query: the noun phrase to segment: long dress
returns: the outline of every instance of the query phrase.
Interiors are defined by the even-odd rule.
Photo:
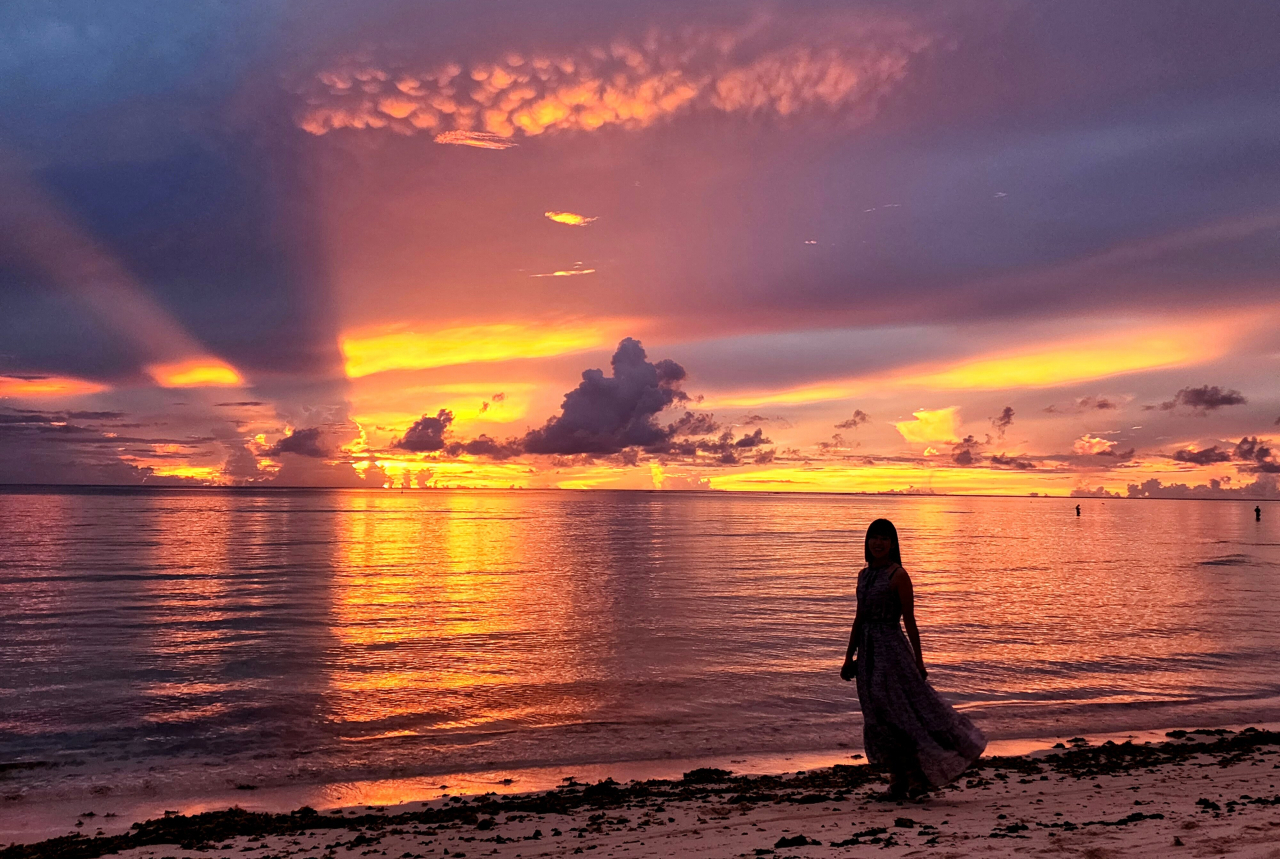
[[[900,625],[902,606],[896,589],[889,584],[897,564],[861,570],[858,578],[857,593],[859,628],[856,678],[858,697],[864,720],[864,746],[869,762],[878,769],[901,773],[920,772],[934,787],[950,783],[979,758],[986,746],[986,738],[970,720],[947,704],[919,673],[914,653]]]

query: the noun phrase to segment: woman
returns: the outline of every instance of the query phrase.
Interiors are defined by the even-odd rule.
[[[952,781],[982,754],[987,739],[966,717],[953,710],[928,684],[914,612],[912,583],[901,562],[896,528],[887,519],[877,519],[868,527],[865,543],[866,566],[859,574],[857,585],[857,609],[841,677],[847,681],[857,677],[857,690],[864,721],[864,746],[870,764],[890,774],[890,798],[913,798]],[[899,625],[900,616],[905,624],[907,638]]]

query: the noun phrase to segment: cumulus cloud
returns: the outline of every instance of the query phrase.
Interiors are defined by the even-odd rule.
[[[1234,487],[1225,485],[1223,480],[1213,479],[1206,485],[1164,484],[1157,478],[1152,478],[1140,484],[1128,484],[1127,489],[1127,498],[1238,498],[1259,499],[1280,498],[1280,489],[1277,485],[1277,477],[1272,474],[1263,474],[1254,483]]]
[[[835,425],[835,429],[855,429],[869,421],[869,415],[860,409],[855,409],[853,415],[849,418]]]
[[[782,118],[813,111],[865,119],[873,115],[879,97],[903,79],[910,59],[934,44],[935,38],[904,21],[865,17],[828,46],[814,46],[810,38],[801,43],[764,45],[751,42],[751,32],[691,27],[670,34],[654,30],[639,39],[620,38],[566,52],[512,52],[467,64],[353,56],[337,61],[298,84],[297,126],[318,136],[341,129],[376,130],[406,135],[430,133],[436,142],[498,149],[516,145],[516,139],[567,131],[592,132],[606,127],[643,128],[695,111]]]
[[[576,454],[615,454],[628,447],[662,449],[675,434],[675,429],[658,425],[656,415],[671,405],[689,400],[679,386],[687,376],[684,368],[670,359],[650,363],[640,341],[627,337],[619,345],[611,360],[612,376],[606,376],[599,368],[584,371],[580,385],[565,396],[560,415],[550,418],[543,427],[530,431],[522,440],[522,448],[529,453],[569,455]]]
[[[433,452],[442,450],[445,446],[444,436],[454,417],[451,411],[441,408],[435,416],[425,415],[415,422],[406,432],[402,438],[394,442],[393,447],[413,452]]]
[[[1136,448],[1130,447],[1129,449],[1121,451],[1121,450],[1110,449],[1103,451],[1099,451],[1095,456],[1110,458],[1117,462],[1124,462],[1133,458],[1136,452]]]
[[[1218,386],[1205,385],[1197,388],[1183,388],[1176,393],[1173,399],[1163,402],[1157,406],[1145,406],[1146,410],[1158,409],[1164,411],[1172,410],[1180,406],[1186,407],[1198,414],[1203,415],[1210,411],[1229,406],[1246,404],[1247,400],[1240,391],[1232,389],[1223,389]]]
[[[1173,457],[1176,461],[1198,465],[1205,465],[1230,461],[1231,453],[1215,445],[1202,450],[1187,449],[1175,451]]]
[[[274,457],[284,454],[294,454],[305,457],[319,459],[329,457],[330,453],[323,443],[323,433],[321,427],[296,429],[265,450],[261,455]]]
[[[1110,451],[1115,447],[1116,442],[1086,433],[1073,443],[1073,452],[1078,455],[1093,455],[1102,454]]]

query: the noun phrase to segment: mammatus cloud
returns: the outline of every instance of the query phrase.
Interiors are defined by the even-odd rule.
[[[278,456],[284,454],[294,454],[305,457],[319,459],[328,457],[332,454],[323,444],[321,427],[294,430],[263,452],[263,456]]]
[[[998,417],[991,419],[991,423],[997,431],[1000,438],[1004,438],[1006,429],[1013,423],[1014,411],[1011,406],[1006,406]]]
[[[1164,411],[1172,410],[1180,406],[1185,406],[1201,416],[1211,411],[1228,406],[1247,404],[1247,400],[1240,391],[1205,385],[1197,388],[1184,388],[1178,391],[1172,399],[1155,406],[1144,406],[1145,410],[1157,409]]]
[[[1091,435],[1087,433],[1073,443],[1073,452],[1078,455],[1094,455],[1108,453],[1115,447],[1116,442]]]
[[[431,133],[438,142],[500,149],[515,145],[515,139],[573,130],[589,132],[608,127],[645,128],[687,112],[701,111],[783,118],[811,110],[865,118],[873,114],[878,97],[902,79],[912,57],[934,44],[935,38],[904,21],[863,17],[843,34],[831,33],[830,45],[757,43],[749,33],[725,29],[687,28],[674,35],[652,30],[639,40],[622,38],[568,52],[510,52],[470,64],[400,60],[366,54],[348,57],[302,81],[296,88],[300,102],[296,115],[297,126],[316,136],[343,129],[376,129],[404,135]]]
[[[849,418],[835,425],[835,429],[855,429],[869,421],[869,415],[860,409],[855,409],[853,415]]]
[[[570,212],[552,211],[548,211],[543,214],[546,218],[554,222],[570,226],[587,226],[599,219],[595,217],[589,217]]]

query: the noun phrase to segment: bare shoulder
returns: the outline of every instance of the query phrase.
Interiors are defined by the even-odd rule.
[[[909,574],[905,568],[900,564],[896,564],[890,578],[890,584],[902,587],[910,587],[911,583],[911,579]]]

